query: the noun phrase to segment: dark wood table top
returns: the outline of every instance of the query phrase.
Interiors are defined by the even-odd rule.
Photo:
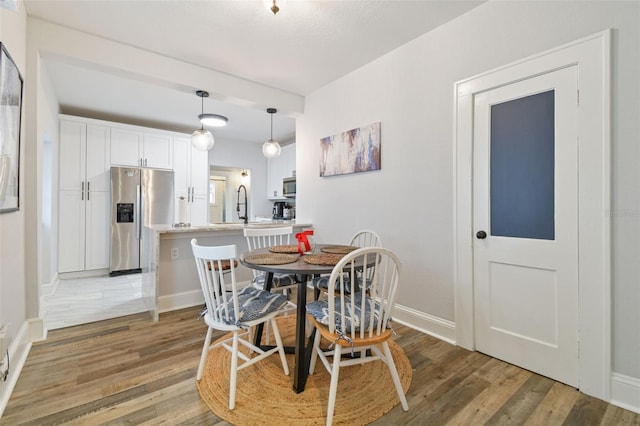
[[[297,261],[292,263],[273,265],[258,264],[246,262],[246,258],[253,255],[270,253],[268,248],[259,249],[242,253],[239,258],[240,262],[245,266],[252,269],[268,272],[277,273],[310,275],[323,274],[327,274],[331,273],[334,267],[333,265],[320,265],[310,264],[304,261],[302,256],[296,254],[298,257]],[[315,248],[313,254],[321,254],[322,247],[335,246],[332,244],[318,244]]]

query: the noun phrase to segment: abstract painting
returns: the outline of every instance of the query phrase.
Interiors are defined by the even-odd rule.
[[[370,125],[350,130],[337,135],[332,136],[321,139],[320,176],[329,176],[369,171],[380,170],[381,166],[381,123],[377,122]]]
[[[0,42],[0,213],[14,211],[19,209],[19,163],[22,96],[23,81],[17,67],[6,50],[5,45]]]

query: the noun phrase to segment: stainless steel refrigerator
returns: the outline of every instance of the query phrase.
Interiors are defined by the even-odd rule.
[[[141,271],[141,248],[142,226],[152,224],[174,224],[174,175],[173,171],[131,167],[111,167],[111,218],[110,241],[110,261],[109,272],[111,276]]]

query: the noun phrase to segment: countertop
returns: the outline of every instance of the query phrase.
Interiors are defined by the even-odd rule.
[[[264,227],[277,227],[292,226],[297,228],[300,227],[312,227],[312,224],[308,223],[298,223],[294,220],[283,221],[271,221],[249,222],[248,224],[240,223],[218,223],[206,225],[183,227],[175,227],[172,225],[151,225],[145,226],[148,228],[159,233],[191,233],[198,232],[221,231],[230,231],[241,230],[247,227],[259,228]]]

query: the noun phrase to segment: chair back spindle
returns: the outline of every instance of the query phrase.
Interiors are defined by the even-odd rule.
[[[370,247],[356,250],[345,256],[335,267],[329,279],[328,303],[329,311],[329,329],[331,333],[344,334],[352,338],[379,335],[386,330],[390,322],[397,295],[399,281],[400,263],[396,255],[389,250],[378,247]],[[369,277],[365,282],[350,278],[359,275]],[[338,319],[351,318],[350,322],[336,320]]]

